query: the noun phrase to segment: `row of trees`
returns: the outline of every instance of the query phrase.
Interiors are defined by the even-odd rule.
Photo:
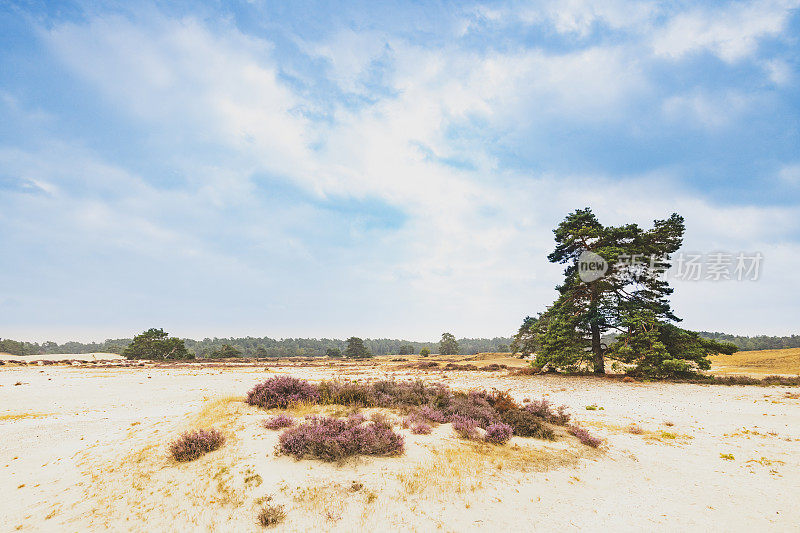
[[[242,338],[206,338],[201,340],[183,339],[186,349],[195,354],[198,358],[217,357],[237,351],[243,357],[325,356],[329,351],[337,351],[342,354],[347,347],[347,340],[302,338],[274,339],[267,337],[244,337]],[[98,352],[121,353],[134,339],[126,339],[112,339],[99,343],[81,343],[72,341],[61,344],[49,341],[41,344],[4,339],[0,339],[0,352],[16,355],[37,355],[57,353],[85,353]],[[437,342],[418,342],[399,339],[364,339],[365,347],[372,353],[378,355],[408,355],[420,353],[423,348],[431,352],[436,352],[441,348]],[[498,337],[494,338],[465,338],[457,340],[460,353],[469,354],[484,352],[508,351],[508,346],[511,341],[511,337]]]
[[[670,308],[669,297],[673,290],[663,276],[670,267],[669,256],[680,248],[685,230],[683,218],[674,213],[666,220],[655,220],[652,229],[644,230],[637,225],[603,226],[590,209],[586,208],[571,213],[554,229],[556,248],[548,257],[549,261],[566,265],[563,283],[557,286],[559,296],[551,306],[535,317],[526,317],[512,343],[513,350],[526,354],[535,354],[536,366],[572,371],[590,368],[597,374],[605,373],[605,360],[610,359],[640,374],[658,377],[681,375],[710,368],[709,354],[732,353],[738,349],[734,344],[703,338],[697,333],[678,328],[674,323],[680,321]],[[633,257],[643,258],[639,262],[630,261]]]
[[[175,337],[171,337],[162,329],[152,328],[134,337],[130,344],[122,351],[122,355],[129,359],[147,359],[152,360],[175,359],[179,360],[194,359],[195,355],[188,350],[184,340]],[[344,357],[354,359],[361,359],[373,357],[372,353],[365,344],[364,340],[358,337],[349,337],[346,342],[346,347],[343,352],[337,348],[328,348],[325,354],[329,357]],[[228,343],[224,343],[207,353],[207,357],[216,359],[242,357],[244,353],[236,347]],[[446,355],[458,353],[458,342],[451,333],[443,333],[442,338],[439,344],[440,353]],[[407,344],[402,346],[407,355],[412,353],[413,345]],[[427,356],[431,352],[426,346],[419,351],[421,355]]]

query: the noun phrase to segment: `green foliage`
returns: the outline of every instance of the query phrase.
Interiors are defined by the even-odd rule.
[[[538,348],[536,331],[536,327],[539,317],[526,316],[517,332],[514,336],[509,349],[514,354],[519,353],[522,357],[526,357],[535,353]]]
[[[454,355],[458,354],[459,350],[459,346],[457,341],[454,335],[448,332],[442,333],[442,337],[439,343],[439,355]]]
[[[182,339],[171,337],[161,329],[152,328],[136,336],[123,352],[122,355],[128,359],[149,359],[153,360],[164,359],[192,359],[194,356],[188,352]]]
[[[398,349],[398,355],[410,355],[415,353],[415,349],[413,345],[411,344],[402,344]]]
[[[430,348],[424,347],[419,351],[420,356],[424,357],[428,357],[431,353],[431,350],[429,349]]]
[[[209,355],[210,358],[218,359],[225,358],[235,358],[242,357],[242,352],[237,348],[229,344],[223,344],[222,346],[212,351]]]
[[[327,357],[336,358],[340,358],[342,357],[342,353],[340,349],[338,348],[328,348],[325,353]]]
[[[761,335],[752,337],[727,334],[724,333],[700,331],[699,335],[704,338],[718,341],[736,346],[740,350],[760,350],[779,349],[800,348],[800,335],[794,335],[781,337]]]
[[[569,214],[554,231],[557,248],[547,257],[551,262],[565,264],[564,281],[558,288],[560,295],[554,304],[536,321],[534,338],[529,341],[537,353],[537,365],[550,364],[558,368],[574,369],[587,363],[587,356],[591,356],[591,362],[596,373],[604,373],[604,351],[601,336],[610,330],[631,329],[630,321],[636,321],[635,314],[643,311],[660,321],[677,320],[671,310],[668,298],[672,290],[661,275],[670,268],[669,255],[678,250],[682,242],[684,230],[683,218],[675,213],[665,220],[655,220],[652,230],[644,230],[635,224],[616,226],[603,226],[588,207]],[[581,281],[577,263],[583,252],[596,253],[608,263],[609,269],[605,276],[590,282]],[[659,351],[659,346],[648,341],[644,330],[637,330],[635,342],[651,351]],[[632,257],[646,258],[644,263],[634,264]],[[632,352],[628,351],[622,355],[631,356]]]
[[[708,356],[720,353],[734,353],[737,349],[735,345],[702,338],[697,332],[688,331],[671,324],[657,321],[653,313],[646,311],[636,311],[628,314],[625,319],[626,331],[618,336],[608,350],[608,356],[626,363],[631,363],[636,365],[632,373],[652,377],[687,377],[701,370],[707,370],[711,367]]]
[[[35,344],[11,340],[12,339],[0,339],[0,352],[9,354],[22,356],[27,355],[33,355],[41,353],[39,347]]]
[[[574,371],[579,369],[589,362],[591,357],[589,337],[586,325],[582,323],[580,309],[576,308],[568,298],[561,297],[544,313],[540,317],[534,326],[535,336],[535,343],[537,347],[535,365],[540,368],[548,366],[566,371]]]
[[[369,358],[373,356],[366,348],[362,339],[357,337],[350,337],[347,341],[347,347],[343,355],[348,358],[358,359]]]

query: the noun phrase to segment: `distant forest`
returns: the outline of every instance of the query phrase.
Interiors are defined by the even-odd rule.
[[[710,339],[730,342],[738,346],[740,350],[760,350],[775,349],[800,348],[800,335],[794,335],[781,337],[760,335],[751,337],[747,336],[740,336],[717,332],[710,332],[702,331],[698,333],[703,337]]]
[[[327,349],[337,349],[342,352],[347,348],[346,340],[298,338],[281,339],[246,337],[244,338],[206,338],[202,340],[184,339],[186,348],[200,358],[208,357],[211,352],[221,348],[224,343],[230,345],[241,351],[243,357],[267,357],[324,356]],[[9,340],[0,340],[0,351],[16,355],[35,355],[59,353],[83,353],[100,352],[121,353],[133,339],[110,339],[100,343],[90,343],[68,342],[61,344],[49,341],[41,344]],[[365,346],[373,355],[383,355],[419,353],[422,348],[427,348],[433,353],[438,352],[438,342],[418,342],[394,339],[364,339]],[[484,352],[507,352],[512,339],[508,337],[497,337],[492,339],[478,338],[457,339],[460,354],[472,354]]]
[[[281,339],[246,337],[244,338],[206,338],[202,340],[184,339],[186,348],[200,358],[207,357],[212,351],[221,348],[224,343],[238,348],[244,357],[324,356],[327,349],[338,349],[343,352],[346,347],[346,340],[298,338]],[[82,343],[73,341],[60,344],[49,341],[41,344],[0,339],[0,352],[16,355],[34,355],[58,353],[83,353],[100,352],[121,353],[132,339],[110,339],[100,343]],[[779,337],[762,335],[750,337],[722,333],[701,331],[700,335],[706,338],[734,343],[741,350],[757,350],[791,348],[800,348],[800,335]],[[411,353],[418,353],[423,348],[429,348],[433,354],[438,352],[438,342],[418,342],[394,339],[365,339],[364,343],[370,352],[376,355],[386,355]],[[496,337],[491,339],[481,338],[462,338],[457,340],[460,354],[472,354],[484,352],[506,352],[512,340],[510,337]]]

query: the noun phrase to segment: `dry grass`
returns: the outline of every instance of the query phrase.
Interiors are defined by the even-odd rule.
[[[5,414],[0,414],[0,422],[7,421],[14,421],[26,419],[33,419],[44,418],[51,415],[47,413],[9,413]]]
[[[415,494],[428,490],[450,490],[460,493],[475,490],[482,487],[482,478],[489,473],[500,471],[543,471],[572,464],[582,455],[578,452],[534,447],[515,444],[502,447],[488,445],[481,443],[465,443],[459,446],[432,450],[431,457],[417,465],[413,470],[396,474],[403,490],[408,494]]]
[[[741,373],[750,374],[787,374],[796,375],[800,374],[800,348],[748,351],[739,352],[729,355],[719,355],[711,357],[713,373],[721,374]]]

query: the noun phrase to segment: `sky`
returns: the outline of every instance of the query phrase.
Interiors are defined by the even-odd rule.
[[[674,280],[673,307],[687,329],[753,334],[800,334],[800,0],[752,2],[501,1],[183,2],[2,2],[0,15],[0,337],[34,341],[124,338],[154,326],[179,336],[378,337],[435,340],[446,330],[460,337],[506,336],[554,300],[563,266],[547,262],[555,226],[572,210],[590,206],[603,224],[640,223],[644,228],[676,211],[687,219],[683,252],[763,254],[756,280]]]

